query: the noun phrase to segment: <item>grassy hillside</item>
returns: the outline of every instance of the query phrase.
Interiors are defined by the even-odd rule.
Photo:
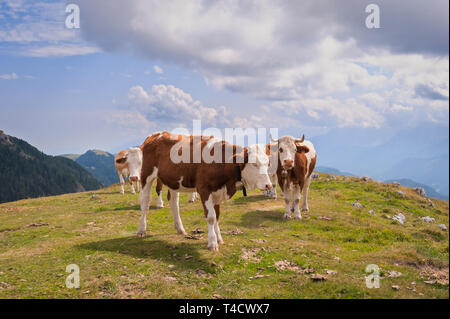
[[[304,219],[283,221],[284,199],[271,200],[264,198],[260,192],[250,192],[246,199],[240,193],[223,205],[221,216],[221,228],[225,242],[218,253],[207,251],[206,246],[206,233],[195,234],[189,238],[176,234],[169,208],[157,209],[152,205],[148,218],[148,237],[141,239],[135,236],[140,215],[137,195],[120,195],[117,185],[96,191],[25,200],[0,205],[0,298],[219,298],[223,297],[246,298],[449,298],[448,274],[449,270],[449,235],[438,224],[449,226],[449,205],[447,201],[433,200],[435,208],[409,188],[373,182],[366,182],[350,177],[327,178],[321,173],[320,178],[311,182],[310,213],[303,213]],[[188,203],[185,193],[180,200],[183,223],[188,232],[198,229],[207,231],[200,202]],[[382,277],[379,289],[368,289],[365,284],[365,269],[368,264],[378,264]],[[65,288],[66,268],[70,263],[80,266],[81,286],[78,290]],[[400,212],[406,216],[406,223],[402,225],[388,218]],[[418,218],[426,216],[435,217],[436,223],[426,223]],[[312,278],[317,274],[326,276],[326,280],[317,281]],[[357,201],[365,207],[359,208],[351,205]],[[404,198],[397,190],[406,193]]]

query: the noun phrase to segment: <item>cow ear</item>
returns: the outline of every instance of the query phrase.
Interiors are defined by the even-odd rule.
[[[307,146],[298,144],[297,142],[296,145],[298,154],[299,153],[303,153],[301,152],[307,153],[309,152],[309,148]]]
[[[118,159],[117,158],[116,163],[121,164],[125,162],[127,158],[128,157],[123,157]]]

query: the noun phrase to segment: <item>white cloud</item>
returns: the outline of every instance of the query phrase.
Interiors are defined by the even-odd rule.
[[[107,51],[135,52],[146,57],[180,65],[202,74],[207,84],[218,88],[240,93],[277,107],[284,105],[300,109],[306,118],[321,124],[376,126],[386,124],[401,104],[415,111],[420,108],[427,118],[436,118],[436,110],[442,115],[444,106],[448,104],[448,51],[442,51],[442,41],[434,35],[448,32],[437,2],[426,5],[436,15],[434,19],[421,16],[420,3],[414,3],[415,9],[408,8],[400,10],[404,5],[395,0],[384,4],[383,12],[408,12],[410,20],[401,19],[407,26],[396,27],[399,33],[381,30],[382,36],[370,35],[364,25],[364,4],[360,1],[348,1],[338,6],[333,2],[304,1],[300,2],[266,1],[243,2],[237,1],[193,2],[177,1],[163,4],[157,1],[137,0],[124,7],[110,1],[99,4],[80,0],[85,15],[83,34],[86,39],[94,42]],[[383,20],[384,26],[390,26],[395,19],[386,13]],[[433,107],[426,107],[433,98],[441,98],[440,102],[433,101]],[[248,122],[250,116],[239,116]],[[416,29],[416,35],[410,33]]]
[[[134,86],[129,89],[128,94],[129,106],[140,113],[144,117],[153,121],[160,121],[174,125],[183,126],[193,120],[201,120],[208,125],[216,126],[225,124],[226,120],[225,115],[226,109],[223,105],[216,108],[205,106],[199,101],[192,98],[191,95],[172,85],[161,85],[153,85],[151,89],[147,91],[141,86]]]
[[[13,73],[7,74],[0,74],[0,79],[5,80],[14,80],[19,78],[19,77],[14,71]]]
[[[27,48],[18,54],[25,56],[34,57],[53,57],[66,56],[85,55],[99,52],[99,49],[97,47],[89,46],[85,46],[69,44],[62,44],[58,45],[45,45],[33,47],[33,46]]]
[[[66,2],[38,2],[26,0],[15,1],[9,0],[0,4],[0,8],[6,17],[0,23],[0,42],[8,45],[1,49],[4,53],[16,55],[39,57],[66,56],[91,54],[99,51],[100,49],[86,43],[81,37],[81,32],[77,29],[67,29],[65,26],[66,15],[65,10]]]
[[[153,70],[154,68],[154,72],[158,74],[162,74],[164,73],[162,68],[156,65],[154,65]]]

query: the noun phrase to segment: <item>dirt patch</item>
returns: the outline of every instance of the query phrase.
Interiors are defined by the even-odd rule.
[[[33,227],[49,226],[49,223],[31,223],[21,227],[9,228],[1,230],[0,229],[0,233],[6,232],[15,231],[22,229]]]
[[[257,254],[262,250],[259,248],[254,248],[248,249],[242,248],[242,252],[241,259],[245,261],[245,265],[246,264],[249,262],[256,263],[260,263],[261,259],[262,258],[257,256]]]
[[[448,285],[449,283],[449,269],[448,267],[439,269],[440,268],[434,268],[429,266],[425,266],[421,271],[420,273],[421,277],[425,278],[428,282],[434,283],[438,283],[442,285]]]
[[[236,235],[243,234],[243,231],[240,230],[236,228],[235,229],[227,231],[224,231],[225,234]]]
[[[279,271],[286,271],[284,270],[292,271],[298,273],[313,273],[315,269],[311,268],[304,268],[292,262],[286,260],[282,260],[280,261],[276,261],[274,264],[275,268]]]

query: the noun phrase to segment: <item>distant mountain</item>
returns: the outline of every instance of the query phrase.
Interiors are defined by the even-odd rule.
[[[0,202],[12,201],[32,197],[36,197],[54,195],[98,189],[102,187],[101,183],[98,181],[81,166],[77,163],[66,158],[50,156],[43,153],[23,140],[7,135],[0,131]]]
[[[63,154],[58,156],[65,157],[74,161],[76,161],[76,159],[81,155],[79,154]]]
[[[425,191],[428,197],[436,198],[439,199],[443,200],[447,200],[450,198],[447,196],[443,195],[438,192],[433,188],[429,186],[424,184],[418,183],[410,179],[394,179],[390,180],[386,180],[383,182],[387,183],[391,183],[395,181],[399,183],[404,186],[413,188],[418,187],[422,187]]]
[[[314,170],[318,172],[330,174],[340,175],[351,176],[355,176],[354,174],[346,172],[344,172],[334,168],[322,166],[316,166]]]
[[[119,182],[117,173],[115,169],[114,160],[114,155],[104,151],[100,150],[88,150],[87,152],[79,156],[74,160],[81,165],[87,170],[98,180],[104,185],[107,186]]]
[[[444,195],[449,196],[449,132],[447,125],[422,124],[415,127],[398,129],[354,128],[356,127],[334,129],[322,135],[310,138],[318,153],[318,165],[337,168],[342,171],[347,171],[359,176],[367,175],[379,180],[406,178],[431,186]]]

